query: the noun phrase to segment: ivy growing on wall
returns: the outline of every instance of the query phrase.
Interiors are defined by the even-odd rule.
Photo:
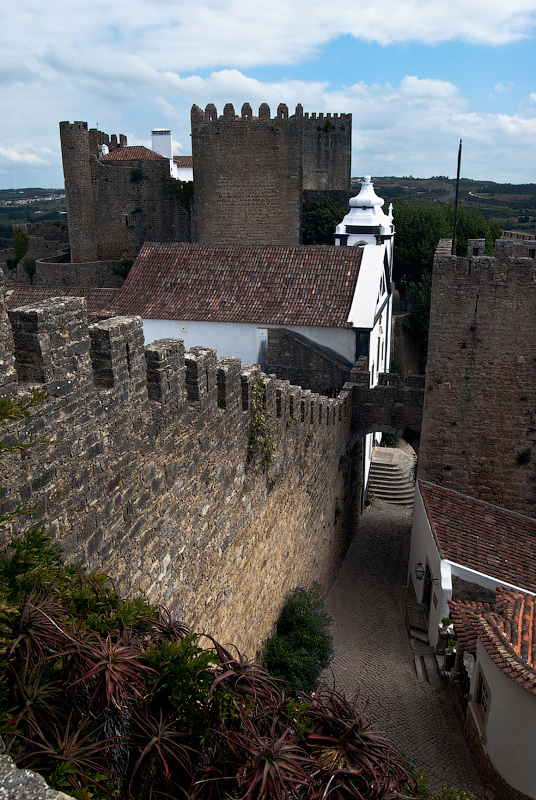
[[[251,427],[248,448],[248,466],[260,460],[263,469],[268,470],[274,459],[276,447],[274,433],[271,420],[271,414],[267,411],[265,389],[263,379],[259,377],[253,384],[252,395],[252,404]]]

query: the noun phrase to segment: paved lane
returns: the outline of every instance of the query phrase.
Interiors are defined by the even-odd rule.
[[[473,792],[476,798],[486,798],[475,770],[446,686],[438,688],[418,682],[414,665],[414,652],[405,627],[404,616],[407,590],[405,585],[412,510],[377,500],[374,505],[363,513],[358,530],[339,574],[326,600],[326,609],[332,619],[331,630],[334,640],[335,657],[330,668],[336,687],[347,692],[354,692],[359,689],[363,698],[369,698],[368,716],[404,753],[428,773],[432,790],[439,790],[444,783]]]

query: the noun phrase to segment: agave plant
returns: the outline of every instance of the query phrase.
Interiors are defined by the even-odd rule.
[[[25,601],[17,618],[13,620],[12,641],[8,654],[9,658],[14,660],[25,671],[39,661],[62,649],[65,643],[63,628],[67,619],[66,611],[59,603],[49,597],[42,597],[40,592],[36,590]]]
[[[307,737],[308,749],[318,765],[318,776],[322,778],[328,792],[339,800],[346,798],[361,800],[396,797],[400,789],[411,780],[412,774],[399,755],[387,740],[373,730],[370,723],[364,719],[364,709],[360,707],[358,697],[349,698],[333,689],[325,689],[318,694],[307,713],[311,716],[313,732]]]
[[[124,699],[134,696],[139,698],[143,697],[146,674],[155,672],[152,668],[140,660],[140,648],[114,639],[110,633],[104,637],[95,632],[89,632],[80,637],[71,647],[71,670],[79,676],[70,684],[71,688],[83,682],[88,684],[93,688],[89,704],[90,708],[97,696],[106,708],[112,703],[119,707]]]
[[[32,721],[25,735],[19,731],[11,737],[6,737],[7,752],[12,756],[19,767],[36,770],[46,778],[50,784],[54,784],[54,777],[62,779],[61,784],[67,783],[70,791],[79,797],[92,800],[95,788],[106,794],[111,794],[110,776],[112,764],[109,755],[109,746],[115,743],[116,739],[99,739],[92,727],[86,720],[75,724],[72,713],[62,725],[52,718],[47,722],[42,724]]]
[[[152,617],[146,617],[145,622],[154,630],[152,635],[153,641],[168,641],[175,642],[182,641],[184,637],[191,633],[190,629],[184,623],[174,618],[166,607],[160,605],[155,609],[156,613],[156,618]]]
[[[191,757],[200,755],[198,751],[186,743],[191,734],[178,730],[174,720],[166,719],[161,711],[157,718],[147,713],[135,712],[133,716],[133,739],[136,749],[139,754],[131,772],[129,791],[133,796],[148,798],[165,795],[175,796],[177,789],[189,797],[187,789],[191,786],[196,771]]]
[[[216,654],[220,662],[215,673],[215,677],[207,698],[208,701],[221,684],[227,684],[238,694],[258,701],[271,703],[272,699],[280,696],[282,682],[272,677],[262,665],[248,659],[236,649],[236,657],[228,650],[214,639],[207,635],[212,643]]]
[[[241,732],[229,732],[225,737],[231,752],[236,759],[237,765],[236,782],[242,798],[250,800],[264,800],[268,798],[292,798],[298,793],[310,793],[315,787],[315,783],[306,768],[311,766],[311,760],[307,753],[292,740],[293,732],[289,727],[281,734],[275,721],[267,735],[260,735],[251,720],[246,719]]]

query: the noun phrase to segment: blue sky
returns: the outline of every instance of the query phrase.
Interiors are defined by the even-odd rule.
[[[98,0],[21,0],[4,10],[0,36],[2,59],[0,66],[0,188],[31,186],[57,187],[63,184],[58,129],[59,120],[83,120],[109,133],[126,133],[130,144],[150,144],[151,127],[172,127],[176,153],[190,154],[190,105],[214,102],[221,113],[226,102],[234,102],[237,113],[243,102],[250,102],[255,112],[261,102],[268,102],[274,115],[279,102],[287,103],[291,113],[298,102],[309,112],[351,112],[353,116],[352,174],[433,176],[439,174],[454,176],[459,138],[464,142],[462,173],[464,177],[515,183],[536,181],[536,0],[394,0],[371,4],[370,0],[241,0],[119,0],[110,3]]]

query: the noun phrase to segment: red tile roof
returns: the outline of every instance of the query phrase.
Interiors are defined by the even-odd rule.
[[[418,486],[437,547],[442,558],[485,574],[493,578],[536,593],[536,520],[442,487],[419,480]]]
[[[536,601],[533,596],[500,587],[497,590],[497,601],[495,605],[476,603],[467,604],[453,601],[449,603],[456,633],[462,649],[475,653],[477,640],[480,640],[491,659],[500,669],[523,688],[536,696]]]
[[[179,168],[193,168],[193,156],[173,156],[173,160]]]
[[[102,156],[99,160],[101,162],[129,161],[163,160],[161,159],[168,160],[163,156],[143,146],[128,146],[124,147],[120,147],[112,150],[106,155]]]
[[[158,319],[332,327],[342,328],[349,327],[347,322],[358,276],[362,254],[362,248],[304,246],[300,247],[268,246],[199,245],[177,243],[146,243],[141,250],[117,299],[110,310],[119,315],[139,315],[145,319]]]
[[[121,289],[74,287],[76,288],[66,287],[47,288],[35,287],[17,287],[10,293],[6,292],[8,308],[12,310],[33,303],[54,297],[82,297],[86,299],[88,315],[92,317],[96,315],[108,316],[104,311],[114,300],[119,293]]]

